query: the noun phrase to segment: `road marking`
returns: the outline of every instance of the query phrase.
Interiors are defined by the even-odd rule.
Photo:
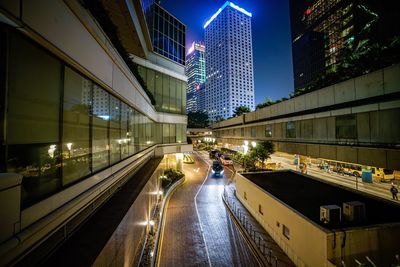
[[[212,267],[207,245],[205,238],[201,220],[200,217],[197,204],[197,197],[208,177],[211,166],[208,162],[205,161],[201,155],[200,156],[198,152],[196,152],[201,159],[209,166],[207,172],[206,176],[201,185],[194,198],[194,202],[196,210],[197,215],[199,222],[202,235],[205,246],[207,257],[209,264],[210,267]]]

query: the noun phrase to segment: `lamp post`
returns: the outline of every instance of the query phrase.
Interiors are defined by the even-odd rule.
[[[68,149],[68,153],[70,159],[71,157],[71,155],[72,143],[67,143],[66,145]]]
[[[243,158],[243,168],[245,168],[245,155],[247,154],[249,146],[248,148],[248,145],[249,143],[246,139],[244,142],[243,149],[244,153]]]

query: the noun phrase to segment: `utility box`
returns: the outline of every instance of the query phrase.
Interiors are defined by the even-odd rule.
[[[323,206],[320,206],[320,221],[324,223],[325,224],[337,224],[341,222],[341,209],[339,206],[335,205],[327,205]]]
[[[360,222],[365,220],[366,219],[366,215],[365,204],[359,201],[353,201],[349,202],[344,202],[343,205],[343,216],[346,221],[353,222]]]

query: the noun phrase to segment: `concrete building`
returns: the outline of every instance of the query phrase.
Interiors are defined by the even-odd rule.
[[[203,104],[199,98],[199,91],[204,88],[204,84],[206,80],[205,59],[205,48],[204,44],[198,43],[193,42],[191,47],[190,47],[186,56],[186,60],[185,73],[188,78],[187,97],[187,112],[204,111],[204,107],[199,107]]]
[[[220,122],[212,125],[214,135],[220,144],[225,146],[242,147],[244,140],[271,140],[275,145],[276,151],[302,155],[317,158],[329,159],[396,170],[400,170],[400,126],[397,122],[400,115],[400,65],[394,65],[389,67],[296,97],[255,111],[241,116]]]
[[[348,267],[358,266],[355,261],[366,262],[366,255],[378,266],[391,266],[395,261],[395,256],[398,252],[399,247],[398,238],[400,234],[400,209],[399,205],[348,189],[339,187],[301,175],[291,171],[277,171],[279,172],[236,174],[236,195],[247,209],[284,251],[297,266],[319,267],[324,266],[343,266],[342,262]]]
[[[231,117],[237,106],[248,106],[251,110],[255,109],[252,41],[251,22],[251,13],[228,1],[204,24],[205,31],[206,59],[206,108],[211,120],[215,120],[220,117],[225,118]]]
[[[0,1],[0,160],[0,266],[36,264],[67,239],[145,165],[166,154],[184,152],[192,149],[186,142],[186,77],[184,73],[185,26],[153,1],[109,1],[46,0],[42,1]],[[127,266],[136,265],[146,232],[151,208],[158,198],[150,193],[159,189],[158,176],[146,176],[134,177],[136,195],[131,204],[132,214],[124,219],[123,227],[117,229],[118,238],[105,239],[104,249],[94,255],[97,264],[106,265],[123,261]],[[152,21],[160,14],[174,25],[168,33],[161,32],[168,46],[158,47],[155,26],[147,24],[146,15],[148,10],[153,10]],[[105,234],[101,230],[97,235]]]

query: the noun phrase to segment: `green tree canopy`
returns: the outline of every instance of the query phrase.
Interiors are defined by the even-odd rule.
[[[235,117],[240,116],[245,113],[249,113],[251,111],[249,107],[247,106],[239,106],[235,109],[234,114]]]
[[[188,118],[188,128],[204,128],[209,126],[209,118],[207,113],[205,112],[190,112],[187,114]]]
[[[262,162],[262,168],[264,168],[264,161],[266,161],[274,152],[274,147],[272,142],[270,141],[263,141],[257,143],[255,148],[251,148],[250,153],[251,157],[252,157]]]

